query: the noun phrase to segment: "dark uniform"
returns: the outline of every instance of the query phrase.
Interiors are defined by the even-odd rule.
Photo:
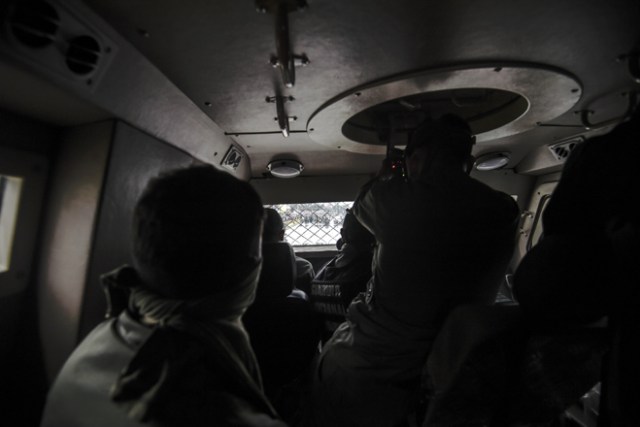
[[[513,250],[519,210],[512,198],[473,179],[460,170],[447,172],[434,178],[424,177],[408,182],[400,178],[374,181],[362,193],[353,208],[354,216],[375,236],[377,243],[373,260],[374,275],[366,298],[356,299],[349,309],[348,321],[339,328],[325,348],[321,357],[316,385],[316,417],[327,417],[322,421],[344,426],[350,418],[360,425],[396,425],[406,413],[432,342],[442,322],[452,308],[462,303],[492,303]]]

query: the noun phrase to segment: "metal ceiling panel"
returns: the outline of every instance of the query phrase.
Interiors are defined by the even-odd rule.
[[[268,62],[276,50],[274,15],[257,13],[252,0],[153,0],[84,0],[87,4],[132,44],[182,91],[214,122],[228,134],[278,131],[275,104],[266,102],[267,97],[276,95],[291,96],[296,99],[285,104],[286,115],[298,117],[290,125],[292,130],[303,131],[312,115],[328,102],[354,88],[414,71],[492,63],[532,63],[559,70],[575,78],[582,86],[582,95],[573,110],[594,109],[593,121],[616,116],[621,101],[603,101],[640,88],[630,77],[625,63],[615,59],[638,48],[640,40],[640,3],[636,0],[484,0],[480,1],[454,0],[443,2],[416,0],[309,0],[309,9],[288,15],[292,53],[307,55],[310,65],[296,70],[296,86],[285,89],[278,70]],[[482,143],[485,151],[495,146],[512,151],[512,163],[524,158],[530,150],[584,129],[555,127],[533,129],[515,136]],[[252,160],[260,163],[287,148],[294,153],[325,152],[305,134],[294,134],[287,140],[276,134],[258,140],[254,135],[237,137],[238,142],[256,140],[248,151]],[[333,155],[308,156],[306,167],[319,173],[337,173],[335,165],[349,165],[352,158],[335,149]],[[554,120],[553,124],[580,125],[579,117],[570,111]],[[259,173],[263,165],[252,166],[253,175]],[[334,163],[321,161],[331,156]]]

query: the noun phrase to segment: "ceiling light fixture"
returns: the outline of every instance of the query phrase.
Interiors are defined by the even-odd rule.
[[[499,169],[505,167],[509,162],[509,155],[506,153],[491,153],[480,156],[476,160],[474,166],[476,170],[481,171],[489,171]]]
[[[293,178],[299,176],[302,171],[303,171],[304,167],[302,163],[296,160],[275,160],[270,162],[267,166],[267,170],[275,177],[280,178]]]

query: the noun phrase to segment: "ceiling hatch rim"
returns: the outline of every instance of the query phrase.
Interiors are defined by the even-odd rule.
[[[476,142],[480,144],[526,132],[537,127],[538,123],[551,121],[567,112],[579,102],[583,92],[582,84],[568,72],[555,68],[537,64],[516,64],[492,63],[488,64],[430,69],[404,74],[353,88],[326,103],[313,114],[307,123],[308,134],[314,141],[329,147],[356,153],[382,155],[386,154],[386,147],[358,142],[347,138],[342,132],[343,125],[353,116],[371,107],[396,99],[428,92],[480,88],[501,90],[514,93],[524,98],[529,103],[524,112],[513,120],[497,128],[476,135]]]

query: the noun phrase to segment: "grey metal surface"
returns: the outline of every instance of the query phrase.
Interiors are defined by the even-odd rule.
[[[274,15],[257,13],[252,0],[186,0],[179,2],[171,0],[84,0],[87,4],[138,50],[146,59],[130,52],[105,75],[109,82],[104,89],[113,93],[110,111],[130,111],[133,120],[153,122],[169,142],[186,147],[209,160],[214,151],[209,140],[193,136],[208,134],[197,129],[217,126],[227,133],[279,131],[274,105],[265,102],[265,96],[292,96],[296,99],[286,104],[287,115],[298,117],[289,125],[293,135],[286,140],[287,150],[295,153],[330,152],[331,163],[313,168],[314,156],[305,162],[306,173],[349,173],[352,159],[347,153],[314,142],[304,131],[311,116],[329,101],[360,86],[414,71],[483,63],[533,63],[559,70],[577,79],[583,90],[581,98],[572,110],[592,109],[591,122],[600,123],[618,115],[627,106],[619,93],[640,88],[629,73],[628,62],[615,59],[639,47],[640,40],[640,3],[636,0],[453,0],[441,2],[418,0],[310,0],[308,10],[289,14],[291,52],[305,55],[312,61],[307,67],[296,68],[296,85],[290,89],[283,85],[279,70],[268,62],[276,50]],[[493,150],[511,152],[512,165],[516,165],[533,148],[570,136],[576,128],[533,128],[520,134],[482,143],[476,150],[476,155]],[[178,91],[174,92],[185,114],[172,114],[172,96],[149,108],[150,87],[165,88],[173,84],[191,99],[192,105],[187,107]],[[282,149],[282,142],[270,136],[256,155],[252,143],[246,148],[253,162],[251,175],[262,175],[267,150],[276,156]],[[579,125],[581,119],[569,110],[551,123]],[[160,71],[149,82],[144,72],[151,64]],[[201,119],[207,116],[214,122],[208,125]],[[123,85],[130,93],[122,94]]]
[[[481,143],[523,133],[536,128],[539,123],[553,120],[567,111],[577,103],[581,95],[580,84],[573,78],[560,72],[531,65],[504,65],[497,63],[492,65],[458,69],[429,70],[362,87],[357,87],[317,111],[308,122],[308,130],[312,139],[330,147],[361,153],[383,154],[387,151],[385,146],[365,144],[353,140],[346,137],[336,123],[344,123],[352,116],[379,103],[420,93],[480,87],[507,91],[518,94],[525,98],[528,105],[522,114],[518,114],[515,119],[503,125],[476,135],[476,143]]]
[[[61,137],[56,163],[49,180],[49,191],[40,244],[41,254],[47,255],[39,257],[37,269],[38,317],[44,364],[48,382],[52,381],[77,343],[76,338],[81,312],[84,284],[87,278],[91,251],[94,239],[95,222],[99,211],[100,198],[111,145],[113,122],[104,122],[79,127],[66,131]]]
[[[295,101],[287,104],[287,113],[299,117],[291,126],[291,130],[303,130],[311,115],[329,100],[358,86],[410,71],[462,64],[489,62],[531,62],[557,68],[575,76],[585,90],[576,108],[583,108],[609,93],[635,87],[625,64],[616,62],[616,57],[631,50],[640,37],[640,2],[633,0],[595,1],[571,0],[559,2],[554,0],[519,1],[507,0],[473,1],[457,0],[442,2],[411,0],[389,0],[313,1],[306,11],[289,15],[292,51],[307,54],[312,64],[297,70],[295,88],[283,88],[278,70],[272,68],[268,61],[275,48],[273,16],[255,13],[253,1],[222,0],[214,1],[168,1],[86,0],[96,10],[155,64],[226,132],[278,131],[273,107],[264,102],[265,96],[276,93],[295,96]],[[532,146],[560,139],[571,132],[566,129],[534,129],[515,137],[501,140],[499,144],[513,152],[512,160],[517,163]],[[287,140],[288,149],[293,152],[326,151],[304,135]],[[331,164],[347,169],[351,166],[347,154],[337,152]],[[570,111],[556,120],[562,123],[578,123]],[[254,164],[252,175],[261,175],[263,168],[259,161]],[[276,152],[280,149],[278,141],[264,143]],[[599,109],[596,114],[609,119],[608,109]],[[140,37],[140,29],[147,31],[150,37]]]
[[[2,94],[0,98],[0,108],[49,124],[59,126],[73,126],[105,120],[112,115],[96,107],[92,103],[82,99],[34,75],[0,60],[0,82],[5,82],[5,84],[0,83]]]
[[[37,49],[27,49],[20,45],[4,31],[0,40],[0,62],[6,61],[12,67],[19,66],[27,73],[34,73],[72,95],[86,101],[101,110],[183,150],[201,161],[218,164],[232,143],[219,126],[208,117],[155,65],[126,41],[109,25],[79,0],[50,0],[51,4],[66,15],[78,18],[67,31],[75,31],[75,27],[82,27],[79,31],[99,35],[108,58],[104,63],[104,68],[95,73],[93,80],[79,79],[62,72],[59,63],[64,60],[65,47],[71,34],[66,34],[61,29],[58,41],[52,45]],[[250,161],[244,161],[232,174],[247,180],[250,175]],[[42,99],[38,92],[25,88],[23,95],[32,99]],[[11,105],[6,105],[11,110],[17,109]],[[65,105],[57,105],[53,108],[60,108]]]

